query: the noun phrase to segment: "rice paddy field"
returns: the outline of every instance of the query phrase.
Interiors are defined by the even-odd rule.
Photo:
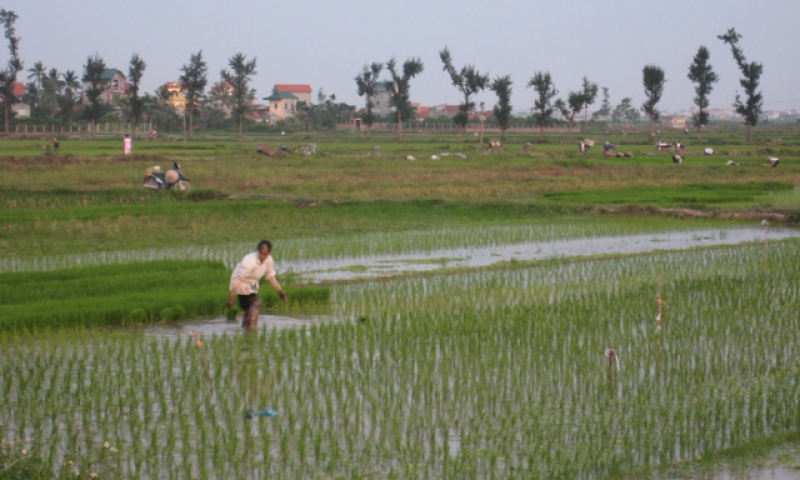
[[[375,139],[352,141],[331,137],[319,142],[320,157],[263,159],[247,155],[241,143],[212,140],[155,144],[149,157],[121,159],[100,139],[62,161],[24,154],[28,140],[5,141],[0,162],[20,176],[5,175],[0,201],[0,364],[0,478],[220,479],[224,478],[499,479],[725,478],[730,460],[756,465],[771,455],[780,457],[779,467],[753,476],[795,479],[800,428],[800,240],[793,222],[800,207],[800,146],[784,139],[780,168],[757,167],[765,147],[720,143],[716,149],[746,151],[738,159],[754,163],[736,170],[702,157],[677,167],[645,152],[649,145],[633,143],[638,164],[575,155],[567,144],[534,145],[535,156],[507,153],[468,162],[448,158],[436,164],[360,156]],[[279,329],[265,316],[256,332],[207,328],[209,320],[223,326],[228,271],[262,236],[272,238],[279,272],[293,302],[268,312],[296,318]],[[652,247],[637,252],[575,250],[520,262],[525,245],[617,238],[622,243],[634,236],[653,237]],[[142,191],[137,167],[175,158],[197,186],[189,195]],[[438,267],[363,278],[358,269],[375,266],[376,255],[404,255]],[[384,143],[383,156],[457,149],[455,137]],[[305,262],[346,266],[350,274],[342,281],[316,281],[313,272],[295,270]],[[487,251],[496,263],[453,268],[452,249]],[[662,239],[677,232],[702,239],[712,231],[708,244],[665,249]],[[722,241],[744,227],[755,231],[739,243]]]

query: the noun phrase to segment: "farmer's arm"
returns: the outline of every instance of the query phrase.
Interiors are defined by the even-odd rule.
[[[232,289],[231,289],[229,297],[226,303],[227,308],[231,308],[233,307],[236,295],[236,289],[234,288]]]
[[[275,277],[276,276],[273,276],[269,278],[269,282],[277,292],[280,296],[281,300],[285,302],[287,298],[287,296],[285,292]]]

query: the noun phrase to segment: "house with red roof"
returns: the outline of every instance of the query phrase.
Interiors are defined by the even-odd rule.
[[[443,105],[432,106],[428,114],[433,117],[446,116],[451,118],[457,115],[460,110],[460,106],[458,105],[443,104]]]
[[[304,84],[277,84],[273,87],[272,94],[288,93],[294,96],[298,102],[305,102],[309,105],[311,105],[311,99],[312,89],[310,85]]]
[[[25,95],[26,91],[24,84],[21,82],[15,82],[13,85],[12,94],[16,97],[16,101],[11,107],[17,117],[21,118],[25,118],[30,117],[31,113],[31,108],[29,104],[21,102],[21,98]]]
[[[418,103],[412,103],[415,109],[415,120],[422,120],[427,119],[430,115],[431,107],[427,106],[423,106]]]

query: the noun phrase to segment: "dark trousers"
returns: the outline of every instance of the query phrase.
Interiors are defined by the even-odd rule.
[[[258,294],[251,294],[249,295],[238,295],[239,303],[240,307],[244,310],[244,316],[242,322],[242,327],[247,328],[251,328],[257,326],[259,308],[261,304],[261,300]]]

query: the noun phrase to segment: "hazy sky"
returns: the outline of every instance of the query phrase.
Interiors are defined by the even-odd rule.
[[[63,72],[72,68],[81,75],[88,56],[98,53],[108,65],[127,73],[130,56],[137,52],[148,63],[142,86],[149,93],[165,82],[177,79],[190,54],[202,49],[209,66],[209,84],[219,80],[219,73],[237,51],[257,60],[257,72],[253,84],[260,102],[276,83],[306,83],[345,102],[363,106],[353,80],[365,63],[420,57],[426,70],[411,83],[412,100],[427,105],[458,102],[460,98],[443,69],[437,52],[448,45],[457,68],[470,63],[493,77],[510,74],[514,83],[512,101],[515,112],[533,107],[534,92],[525,85],[537,71],[550,70],[561,96],[580,88],[582,76],[610,89],[612,106],[628,95],[638,107],[644,100],[641,69],[645,64],[656,64],[665,70],[667,81],[660,108],[669,112],[692,107],[693,86],[685,74],[699,46],[706,45],[720,80],[711,96],[712,108],[728,108],[732,104],[740,76],[728,47],[715,37],[734,26],[743,36],[740,44],[748,60],[764,63],[762,82],[765,110],[800,108],[800,53],[800,0],[615,0],[527,0],[376,0],[310,0],[278,1],[142,0],[113,2],[105,0],[0,0],[0,7],[19,14],[16,27],[26,71],[38,60]],[[493,92],[487,91],[476,99],[486,101],[487,108],[496,102]],[[0,63],[7,61],[7,42],[0,36]]]

